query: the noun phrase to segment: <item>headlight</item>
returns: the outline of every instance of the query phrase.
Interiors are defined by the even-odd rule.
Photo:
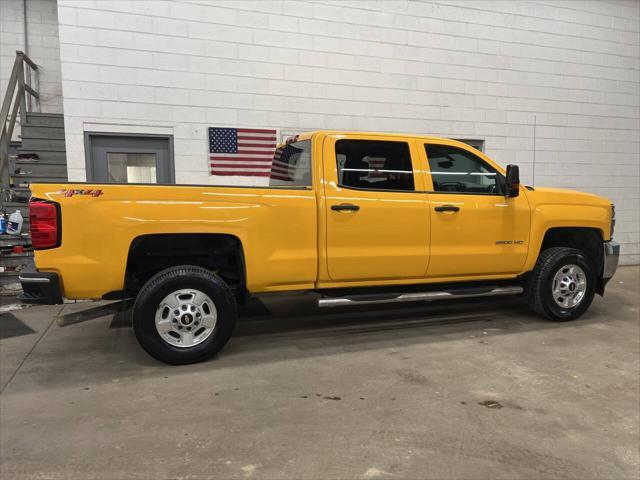
[[[611,207],[611,221],[610,236],[613,237],[615,225],[615,205],[612,204]]]

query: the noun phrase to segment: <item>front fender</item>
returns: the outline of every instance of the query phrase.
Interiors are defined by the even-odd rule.
[[[546,234],[551,228],[590,228],[599,231],[603,240],[610,240],[611,208],[611,203],[604,198],[580,192],[548,190],[532,191],[527,192],[532,208],[530,242],[530,248],[525,265],[525,271],[529,271],[534,268]]]

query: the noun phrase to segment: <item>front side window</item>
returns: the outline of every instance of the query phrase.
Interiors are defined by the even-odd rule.
[[[477,156],[461,148],[444,145],[426,144],[425,147],[435,192],[451,192],[485,194],[501,194],[502,175]]]
[[[339,185],[359,189],[410,191],[414,191],[414,180],[410,153],[408,144],[403,142],[368,140],[351,140],[345,139],[336,141],[336,157]]]
[[[311,186],[311,140],[297,141],[299,142],[290,143],[278,147],[275,151],[270,174],[269,183],[270,186],[292,186],[301,187]]]

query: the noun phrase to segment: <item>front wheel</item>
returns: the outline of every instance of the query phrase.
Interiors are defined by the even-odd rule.
[[[165,269],[154,276],[143,286],[136,299],[133,311],[133,325],[136,337],[145,351],[158,360],[171,364],[188,364],[206,360],[222,349],[230,337],[235,324],[236,314],[235,298],[226,283],[215,274],[201,267],[187,265]]]
[[[555,247],[544,251],[540,254],[529,283],[528,302],[532,310],[552,321],[567,321],[577,319],[587,310],[594,298],[596,278],[593,266],[580,250],[563,247]]]

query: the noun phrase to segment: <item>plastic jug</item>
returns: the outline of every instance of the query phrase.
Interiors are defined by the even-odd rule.
[[[0,234],[6,234],[7,228],[8,219],[5,212],[4,211],[0,211]]]
[[[7,234],[15,235],[19,235],[21,231],[23,223],[23,218],[19,210],[17,210],[10,215],[7,227]]]

